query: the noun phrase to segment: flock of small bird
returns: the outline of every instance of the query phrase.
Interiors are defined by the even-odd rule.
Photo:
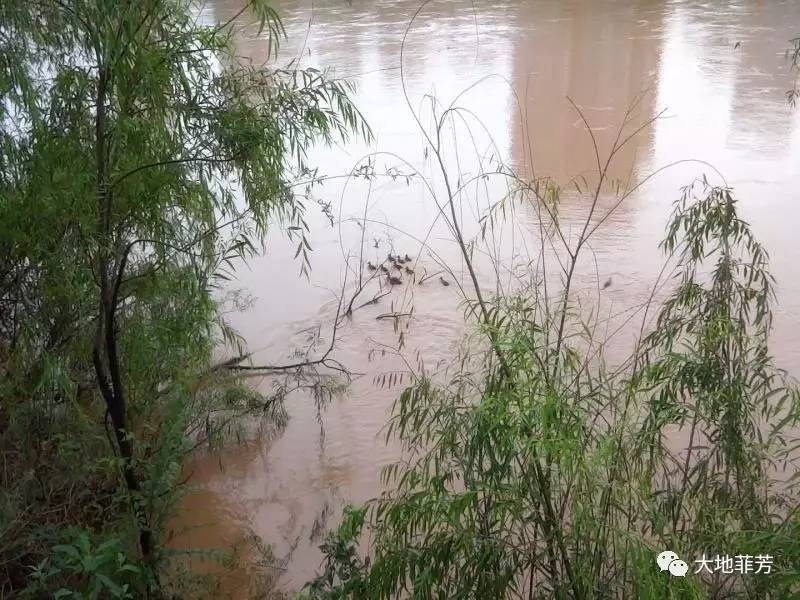
[[[407,263],[412,263],[412,258],[406,253],[403,257],[399,254],[396,255],[389,253],[386,260],[378,265],[376,265],[371,262],[367,262],[367,268],[371,271],[375,271],[380,270],[386,277],[388,283],[393,286],[402,284],[402,278],[393,273],[396,271],[400,276],[404,272],[409,275],[414,275],[414,271]],[[441,277],[439,279],[442,285],[449,286],[449,282]]]

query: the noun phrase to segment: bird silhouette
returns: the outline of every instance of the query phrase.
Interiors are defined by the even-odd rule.
[[[389,275],[388,274],[387,279],[390,285],[397,285],[402,284],[402,279]]]
[[[368,261],[367,266],[367,268],[371,271],[375,271],[376,269],[375,265]]]
[[[612,279],[610,278],[608,278],[604,283],[602,287],[602,289],[606,289],[612,285]]]
[[[405,254],[405,258],[404,256],[405,262],[410,262],[411,260],[411,259],[408,254]]]
[[[382,264],[380,266],[380,270],[385,273],[388,273],[388,269]]]
[[[408,274],[414,274],[414,270],[406,266],[405,268],[405,272]]]
[[[451,284],[449,282],[442,277],[440,276],[439,280],[443,286],[448,286]]]

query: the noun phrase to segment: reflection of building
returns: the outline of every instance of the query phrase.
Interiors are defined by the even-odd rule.
[[[601,156],[607,156],[628,107],[643,92],[649,90],[632,116],[632,128],[654,116],[656,78],[660,53],[664,3],[655,1],[624,2],[567,0],[563,2],[522,2],[519,6],[519,22],[528,24],[528,29],[520,32],[514,55],[513,77],[522,105],[522,124],[517,114],[513,133],[512,155],[515,162],[530,174],[528,140],[532,143],[533,171],[536,176],[550,176],[562,183],[577,175],[597,169],[591,138],[568,98],[581,107],[595,134]],[[645,131],[619,153],[611,169],[612,176],[626,178],[637,156],[646,154],[652,139],[650,131]]]
[[[729,54],[734,54],[738,64],[732,83],[731,114],[732,126],[728,132],[728,144],[735,147],[750,147],[754,139],[758,139],[762,150],[772,157],[784,157],[789,149],[793,115],[787,105],[785,92],[793,85],[794,76],[784,55],[790,45],[789,40],[800,34],[800,3],[792,2],[787,3],[762,1],[749,3],[745,9],[736,13],[737,20],[728,31],[725,47]],[[704,18],[699,12],[689,17],[700,20]],[[736,42],[742,44],[735,51],[731,49]]]

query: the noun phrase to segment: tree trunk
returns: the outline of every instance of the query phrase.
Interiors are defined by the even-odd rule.
[[[117,307],[117,280],[123,273],[116,273],[115,258],[108,250],[113,247],[111,220],[111,195],[108,189],[108,169],[107,160],[108,142],[106,132],[106,96],[110,75],[108,69],[98,60],[98,80],[96,96],[95,145],[97,199],[97,214],[98,244],[96,265],[100,282],[100,297],[97,327],[93,348],[92,359],[99,387],[111,419],[117,444],[123,463],[123,474],[127,488],[132,500],[133,510],[139,524],[139,543],[144,561],[150,562],[153,550],[152,534],[145,524],[144,515],[135,497],[141,489],[133,464],[133,445],[127,430],[125,391],[120,360],[118,355],[115,319]],[[109,272],[114,272],[116,276],[113,286],[109,280]]]

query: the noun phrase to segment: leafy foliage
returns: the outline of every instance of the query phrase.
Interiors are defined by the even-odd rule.
[[[800,88],[798,88],[797,74],[800,69],[800,37],[789,40],[792,46],[790,50],[787,50],[787,58],[790,60],[791,68],[795,73],[795,80],[792,88],[786,92],[787,100],[790,106],[795,107],[797,103],[797,100],[800,95]]]
[[[48,590],[50,580],[66,579],[73,582],[76,589],[61,587],[52,592],[52,597],[59,599],[85,599],[106,598],[123,599],[134,598],[132,581],[139,572],[138,567],[128,562],[123,543],[117,538],[107,539],[95,547],[89,535],[86,531],[69,532],[71,538],[68,543],[58,544],[52,547],[53,554],[36,567],[33,577],[36,583],[27,593],[40,594]]]
[[[244,414],[283,418],[279,398],[257,398],[223,371],[209,369],[213,350],[220,343],[239,343],[222,318],[218,288],[238,261],[253,254],[274,222],[289,224],[306,268],[310,249],[303,201],[292,192],[295,179],[315,172],[305,161],[310,144],[369,131],[349,97],[352,87],[321,72],[252,64],[236,56],[232,22],[217,26],[198,25],[196,4],[188,0],[11,2],[0,5],[0,435],[10,461],[3,475],[4,532],[15,532],[20,543],[3,541],[0,564],[11,592],[25,586],[30,566],[41,563],[62,522],[41,530],[49,511],[79,505],[78,496],[92,500],[74,513],[76,524],[111,532],[127,543],[137,531],[143,562],[138,590],[123,590],[138,596],[157,586],[159,535],[177,497],[182,455],[200,442],[217,441]],[[274,55],[284,30],[274,9],[263,0],[250,2]],[[47,580],[79,568],[70,562],[66,569],[48,571]],[[89,579],[111,593],[98,572]],[[132,546],[119,550],[133,558]]]
[[[404,443],[404,460],[384,470],[389,491],[353,514],[368,514],[364,521],[349,519],[325,544],[326,569],[306,590],[315,598],[723,598],[787,598],[800,590],[796,479],[778,476],[786,469],[796,473],[797,445],[790,432],[797,422],[800,397],[795,383],[773,365],[768,350],[773,282],[767,270],[767,254],[738,215],[731,189],[710,186],[704,179],[686,188],[677,203],[662,248],[678,261],[671,294],[661,305],[656,322],[621,368],[609,369],[601,356],[585,355],[592,329],[562,297],[541,295],[538,281],[530,289],[489,301],[481,329],[491,331],[491,345],[468,346],[453,366],[454,375],[421,375],[398,398],[388,433]],[[695,574],[681,579],[657,571],[654,557],[666,547],[685,557],[730,553],[773,556],[772,575]],[[359,558],[360,542],[369,538],[369,560]]]

